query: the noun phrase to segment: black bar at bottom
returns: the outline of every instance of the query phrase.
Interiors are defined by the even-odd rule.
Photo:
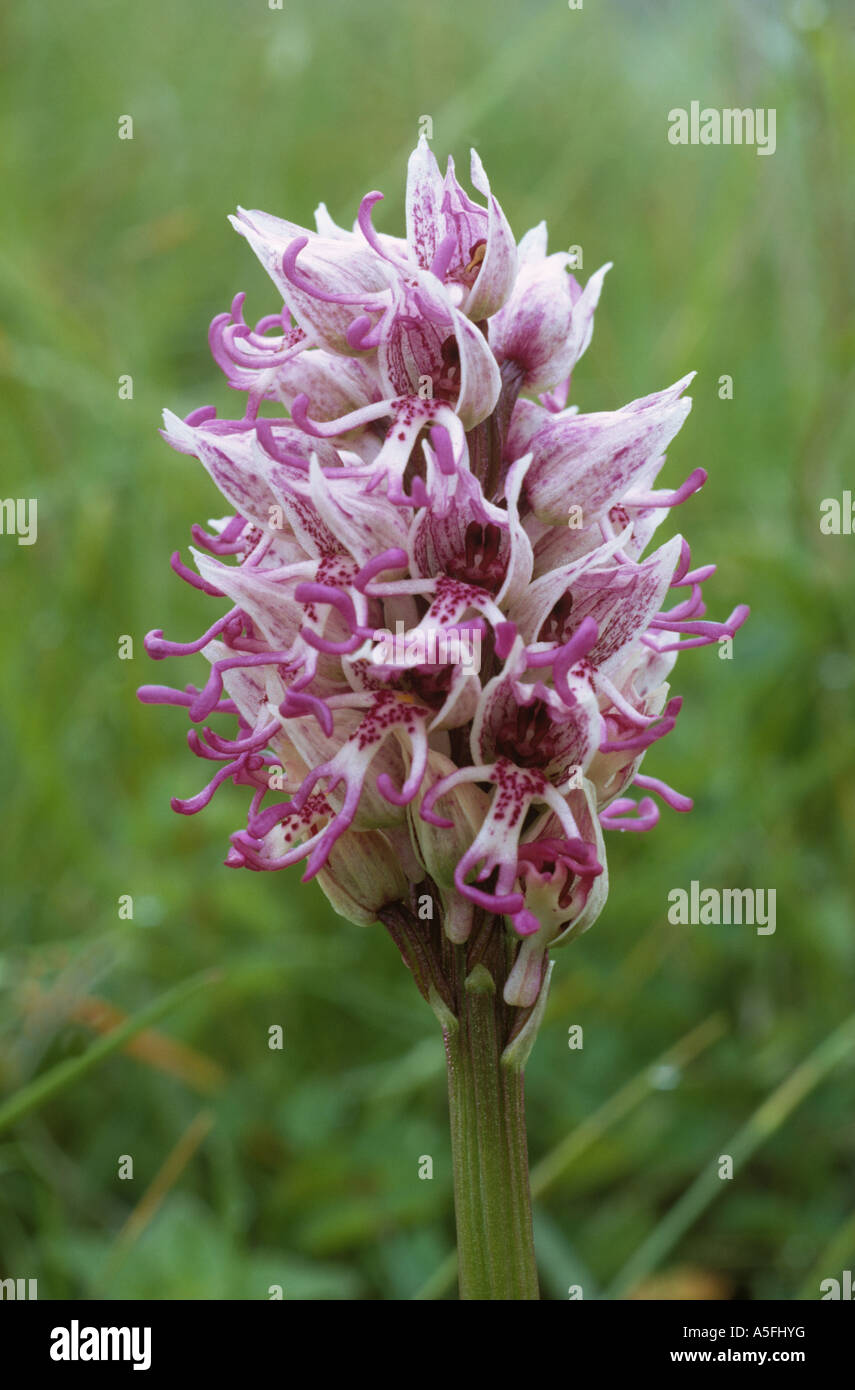
[[[0,1301],[0,1352],[4,1362],[55,1380],[130,1375],[141,1382],[177,1373],[262,1376],[275,1372],[290,1376],[306,1361],[327,1373],[339,1362],[350,1373],[357,1359],[368,1373],[374,1352],[388,1374],[392,1357],[396,1377],[430,1373],[422,1346],[407,1339],[408,1330],[430,1329],[434,1375],[449,1361],[442,1344],[443,1316],[436,1305],[412,1304],[409,1313],[396,1303],[393,1328],[379,1303],[318,1303],[313,1314],[305,1302],[90,1302]],[[790,1365],[815,1374],[831,1367],[851,1366],[855,1308],[829,1300],[817,1302],[569,1302],[546,1309],[545,1323],[519,1324],[520,1316],[539,1318],[531,1304],[509,1324],[504,1314],[494,1343],[512,1357],[515,1340],[525,1358],[526,1342],[517,1339],[531,1327],[551,1331],[568,1340],[555,1344],[559,1359],[566,1369],[593,1361],[602,1370],[658,1371],[667,1367],[752,1365],[759,1373]],[[453,1338],[491,1328],[489,1305],[469,1305],[469,1314],[446,1303]],[[471,1345],[474,1370],[482,1377],[490,1343],[479,1338]],[[415,1364],[407,1365],[407,1347],[415,1352]]]

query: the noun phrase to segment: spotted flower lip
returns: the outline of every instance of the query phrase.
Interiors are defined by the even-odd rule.
[[[172,800],[176,812],[196,815],[226,783],[249,789],[247,822],[232,835],[228,867],[270,872],[302,863],[340,912],[362,923],[415,893],[438,903],[449,939],[459,946],[488,920],[506,931],[515,953],[504,990],[509,1006],[533,1008],[545,979],[548,952],[589,929],[608,897],[605,832],[650,830],[661,811],[687,812],[692,801],[641,767],[677,724],[682,701],[668,685],[680,649],[731,640],[749,613],[742,604],[723,622],[707,618],[702,588],[716,566],[695,563],[682,535],[648,549],[657,528],[707,481],[697,468],[676,489],[657,486],[667,450],[688,416],[691,375],[618,409],[585,414],[566,404],[574,369],[590,343],[607,265],[578,285],[568,252],[548,253],[545,223],[516,241],[476,154],[471,163],[472,199],[423,138],[409,160],[404,235],[388,235],[373,226],[381,194],[367,193],[351,230],[336,224],[322,203],[314,231],[262,212],[240,210],[232,221],[266,268],[279,297],[255,326],[244,322],[242,294],[210,326],[211,353],[245,407],[239,418],[223,419],[207,406],[182,419],[166,411],[163,436],[175,450],[199,459],[231,511],[192,529],[191,566],[175,552],[172,570],[213,604],[200,636],[182,642],[151,631],[145,645],[153,660],[204,656],[209,673],[199,686],[144,685],[140,699],[187,709],[190,750],[208,767],[206,785]],[[424,640],[425,662],[376,657],[376,635],[397,630]],[[454,665],[452,635],[478,637],[480,663]],[[231,735],[217,726],[223,717],[238,721]]]

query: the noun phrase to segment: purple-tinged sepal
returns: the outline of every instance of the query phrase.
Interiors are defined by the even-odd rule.
[[[489,322],[489,340],[498,364],[513,363],[522,372],[522,389],[532,392],[545,392],[566,379],[589,345],[593,330],[593,316],[610,262],[592,275],[583,291],[569,270],[574,260],[570,253],[560,252],[547,256],[545,223],[525,234],[519,246],[519,271],[513,291],[503,308]]]
[[[554,526],[568,527],[568,519],[577,514],[587,527],[616,505],[642,479],[647,486],[651,480],[648,466],[653,460],[661,468],[666,448],[681,428],[691,408],[691,399],[680,394],[692,379],[692,373],[669,389],[633,402],[617,411],[588,414],[555,415],[542,410],[540,427],[530,432],[523,442],[534,458],[526,474],[525,495],[537,519]]]
[[[263,212],[240,209],[230,220],[237,231],[245,237],[280,293],[287,308],[311,343],[340,354],[356,353],[349,334],[354,324],[370,310],[381,313],[388,301],[388,295],[395,278],[391,266],[355,236],[348,239],[323,236]]]

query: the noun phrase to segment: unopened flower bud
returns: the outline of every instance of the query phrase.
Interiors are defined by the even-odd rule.
[[[459,784],[437,801],[436,816],[452,824],[439,826],[424,820],[421,814],[422,795],[413,804],[409,818],[415,846],[424,867],[439,889],[443,900],[446,933],[453,942],[464,942],[470,934],[473,920],[473,904],[456,891],[454,876],[456,867],[483,824],[489,805],[489,797],[476,785],[472,782]],[[425,794],[437,781],[456,772],[455,764],[442,754],[432,751],[428,754],[427,773],[423,784]]]
[[[318,882],[331,905],[338,914],[360,925],[369,925],[376,921],[380,910],[389,904],[407,899],[409,884],[398,856],[386,836],[380,831],[370,830],[365,832],[347,831],[334,844],[326,864],[317,875]]]

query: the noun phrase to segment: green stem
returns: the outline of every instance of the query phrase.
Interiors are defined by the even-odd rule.
[[[459,1263],[460,1297],[465,1300],[537,1300],[539,1296],[533,1240],[522,1071],[500,1060],[507,1029],[507,1010],[501,998],[502,978],[495,979],[483,963],[467,974],[462,951],[458,951],[455,985],[457,1025],[444,1028],[448,1071]]]
[[[522,1011],[504,1003],[503,992],[513,953],[502,924],[478,913],[478,924],[466,945],[453,945],[439,920],[420,920],[403,902],[385,906],[379,913],[421,993],[441,1022],[447,1059],[460,1292],[463,1300],[538,1300],[539,1294],[534,1247],[523,1090],[523,1067],[539,1027],[548,988],[547,974],[537,1005]],[[439,897],[431,880],[427,879],[413,888],[414,903],[428,890]]]

